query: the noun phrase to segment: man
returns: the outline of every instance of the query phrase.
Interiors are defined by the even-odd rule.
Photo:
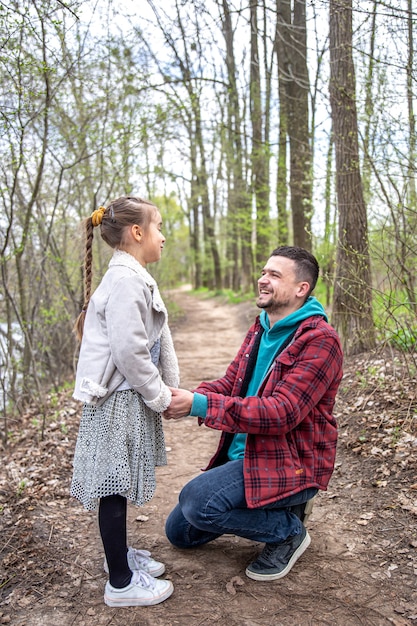
[[[270,581],[284,577],[310,544],[310,537],[298,513],[319,489],[325,490],[333,471],[336,451],[337,427],[332,411],[342,375],[342,351],[338,336],[329,324],[323,307],[311,294],[317,282],[319,267],[314,256],[302,248],[283,246],[273,251],[258,280],[257,306],[262,310],[250,329],[237,355],[221,379],[200,384],[194,392],[172,388],[173,400],[164,415],[167,419],[177,419],[187,415],[199,416],[199,423],[222,432],[219,446],[206,471],[186,484],[180,493],[179,502],[166,520],[166,534],[171,543],[180,548],[192,548],[208,542],[224,534],[232,534],[263,543],[265,547],[257,559],[246,568],[246,575],[252,579]]]

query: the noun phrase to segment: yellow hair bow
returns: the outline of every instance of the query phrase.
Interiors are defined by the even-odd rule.
[[[101,224],[103,218],[104,212],[105,214],[106,209],[104,206],[100,206],[95,210],[94,210],[91,216],[93,227],[95,227]]]

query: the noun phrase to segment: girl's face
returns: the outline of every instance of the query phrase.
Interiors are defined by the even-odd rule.
[[[146,230],[142,230],[142,235],[140,245],[138,252],[139,257],[138,260],[144,267],[149,263],[155,262],[160,260],[163,247],[165,242],[165,238],[161,231],[162,227],[162,219],[160,213],[156,210],[153,214],[152,220]]]

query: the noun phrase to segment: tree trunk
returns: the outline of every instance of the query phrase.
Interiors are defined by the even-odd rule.
[[[372,314],[372,292],[370,263],[368,247],[368,236],[367,217],[359,165],[358,133],[355,86],[355,76],[352,52],[352,11],[351,0],[330,0],[330,60],[331,64],[330,87],[330,94],[336,161],[336,183],[339,218],[339,230],[333,312],[332,322],[340,335],[346,354],[354,354],[372,348],[375,342]]]
[[[234,34],[228,0],[222,0],[222,11],[221,15],[222,29],[226,46],[226,62],[228,86],[227,93],[227,132],[226,161],[229,184],[227,238],[228,262],[231,266],[232,286],[234,291],[247,291],[252,285],[253,268],[252,239],[251,202],[244,174],[244,149],[242,141],[243,134],[239,97],[236,79],[237,73],[234,48]]]
[[[416,127],[414,107],[414,92],[415,86],[414,67],[415,63],[414,54],[414,45],[413,22],[415,19],[413,12],[413,4],[412,0],[408,0],[408,15],[407,19],[408,33],[408,48],[407,71],[407,97],[408,111],[409,133],[409,162],[408,173],[409,179],[408,190],[408,203],[409,207],[415,215],[417,199],[415,175],[416,159],[416,144],[417,140],[416,133]]]
[[[278,0],[276,7],[277,13],[274,49],[277,57],[278,77],[279,124],[278,139],[278,153],[276,193],[278,228],[278,245],[287,245],[289,242],[289,219],[287,205],[288,196],[287,187],[287,138],[288,128],[287,111],[285,66],[284,62],[285,56],[285,32],[286,24],[290,22],[291,18],[291,12],[289,3]]]
[[[370,41],[369,58],[365,88],[365,123],[363,143],[363,151],[364,155],[363,159],[362,178],[365,203],[369,201],[370,197],[371,181],[371,171],[372,169],[370,159],[371,153],[372,135],[371,131],[374,112],[373,83],[374,83],[374,71],[376,63],[375,57],[376,25],[376,20],[378,0],[374,0],[372,14],[370,33]]]
[[[266,120],[262,109],[260,63],[258,44],[257,3],[251,3],[250,8],[251,43],[250,50],[251,59],[250,66],[250,109],[252,129],[252,183],[256,208],[256,252],[255,256],[257,267],[265,261],[265,251],[269,249],[269,233],[270,229],[269,214],[269,183],[267,175],[268,167],[267,147],[264,138],[263,120]],[[265,107],[269,107],[269,102],[265,102]]]
[[[281,61],[279,66],[280,76],[286,88],[286,109],[290,147],[290,181],[293,234],[294,244],[311,250],[312,187],[311,183],[312,169],[312,160],[309,130],[309,109],[308,105],[309,91],[309,80],[307,67],[306,0],[294,0],[293,10],[291,10],[291,0],[277,0],[277,19],[279,23],[279,40],[281,44],[277,53],[284,57]]]

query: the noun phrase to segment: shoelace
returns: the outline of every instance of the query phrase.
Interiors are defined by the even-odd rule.
[[[145,588],[154,589],[156,584],[156,579],[155,579],[143,570],[135,570],[132,575],[131,584],[133,584]]]
[[[130,559],[135,566],[139,569],[145,567],[149,563],[151,554],[148,550],[141,550],[130,548],[129,551],[129,555]]]
[[[259,558],[263,561],[270,562],[278,561],[282,559],[286,559],[291,550],[291,547],[288,542],[285,542],[280,545],[274,544],[266,544]]]

